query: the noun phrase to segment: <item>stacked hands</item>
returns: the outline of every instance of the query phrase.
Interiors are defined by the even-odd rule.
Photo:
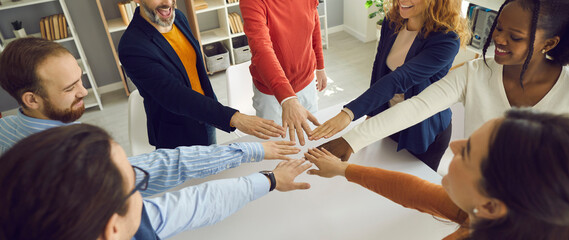
[[[317,148],[309,149],[308,152],[304,153],[305,159],[293,159],[285,155],[295,154],[299,153],[301,149],[294,147],[295,143],[290,141],[271,141],[262,143],[265,153],[265,159],[279,159],[286,160],[280,162],[273,171],[274,176],[276,181],[276,185],[275,189],[283,192],[300,189],[309,189],[311,184],[304,182],[294,182],[295,178],[307,169],[307,174],[329,178],[335,176],[344,176],[347,167],[349,163],[342,161],[332,153],[324,148],[319,149]],[[308,169],[312,167],[312,164],[316,165],[319,169]],[[306,163],[307,159],[310,163]]]
[[[303,131],[309,136],[309,140],[319,140],[322,136],[320,128],[315,129],[314,134],[311,130],[307,120],[311,122],[316,126],[320,126],[318,120],[307,110],[303,107],[297,99],[293,98],[283,102],[282,105],[283,110],[282,117],[283,126],[278,125],[274,121],[261,118],[256,116],[252,116],[236,112],[230,120],[230,125],[235,127],[244,133],[258,137],[262,139],[267,139],[280,136],[286,138],[286,129],[288,128],[289,135],[292,142],[296,141],[295,134],[296,134],[301,145],[304,146],[305,142]],[[324,71],[316,71],[316,87],[319,92],[327,87],[327,77]],[[331,131],[325,132],[333,135],[347,126],[351,120],[348,116],[348,122],[342,128],[336,131]],[[332,126],[329,119],[323,126],[328,130]],[[315,133],[319,133],[316,138],[312,137]],[[331,137],[326,134],[326,138]],[[338,127],[333,128],[338,129]]]

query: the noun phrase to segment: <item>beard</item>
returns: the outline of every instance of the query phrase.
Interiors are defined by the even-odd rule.
[[[44,109],[45,110],[44,115],[50,119],[60,121],[64,123],[68,123],[73,122],[79,119],[83,114],[85,110],[85,106],[84,104],[77,109],[73,109],[73,105],[74,106],[84,98],[81,98],[74,101],[69,108],[61,110],[56,108],[50,101],[46,99]]]
[[[153,23],[163,27],[168,27],[172,26],[175,16],[175,8],[176,2],[177,1],[173,0],[171,6],[165,5],[161,5],[157,7],[155,8],[157,9],[150,9],[150,7],[143,2],[145,1],[141,1],[140,6],[141,4],[141,8],[145,13],[146,15]],[[172,13],[170,17],[167,19],[162,19],[161,20],[159,12],[156,10],[160,8],[171,8]]]

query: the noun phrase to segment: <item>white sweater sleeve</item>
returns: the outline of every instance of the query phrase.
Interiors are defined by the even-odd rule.
[[[468,63],[462,66],[453,70],[446,76],[422,91],[421,93],[390,108],[367,120],[355,127],[343,136],[355,152],[376,141],[412,126],[437,113],[448,108],[456,102],[464,102],[464,98],[468,74]]]

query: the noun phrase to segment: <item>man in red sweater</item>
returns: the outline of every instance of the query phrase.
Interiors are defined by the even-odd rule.
[[[252,55],[252,62],[250,68],[254,84],[254,91],[253,104],[259,116],[282,124],[285,129],[289,129],[290,140],[295,142],[295,131],[298,136],[301,145],[304,145],[304,136],[303,129],[309,136],[311,132],[307,119],[316,125],[320,125],[315,117],[311,114],[318,110],[316,89],[320,91],[326,87],[327,79],[324,69],[324,65],[317,0],[292,0],[282,1],[260,0],[240,0],[240,7],[244,21],[244,30],[249,42]]]

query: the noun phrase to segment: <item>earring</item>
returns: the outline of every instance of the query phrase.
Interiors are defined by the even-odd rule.
[[[477,215],[479,211],[477,208],[475,208],[472,210],[474,215]]]
[[[545,48],[544,50],[543,48],[541,51],[542,54],[545,54],[546,52]]]

